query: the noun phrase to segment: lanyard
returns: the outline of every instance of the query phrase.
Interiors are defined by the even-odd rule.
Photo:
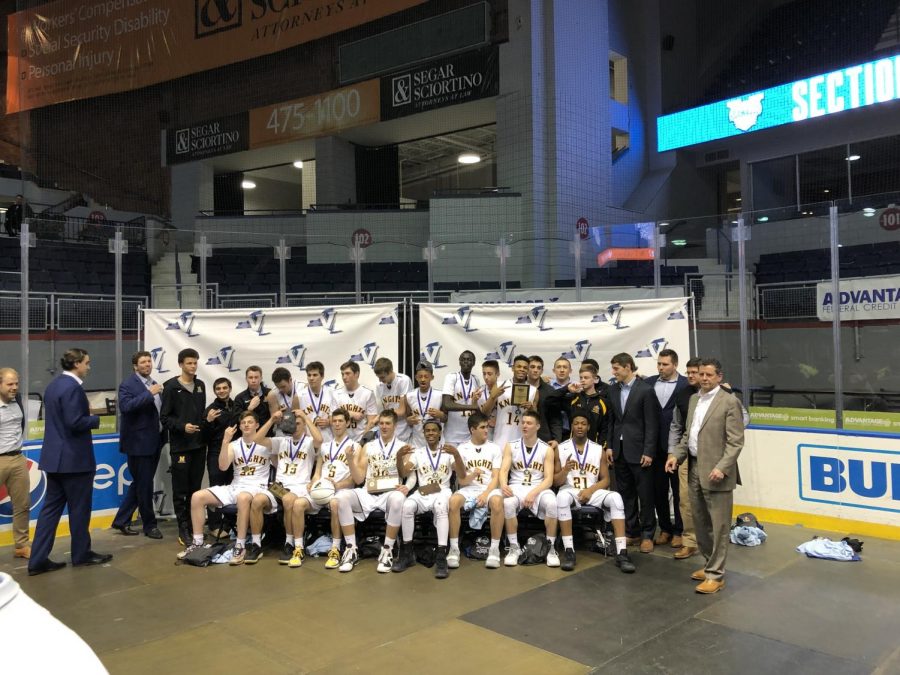
[[[392,456],[394,447],[396,442],[396,438],[392,439],[391,445],[387,448],[387,452],[385,452],[385,447],[384,443],[380,437],[378,440],[381,447],[382,453],[382,458],[385,460],[389,459]]]
[[[304,434],[295,446],[292,439],[289,439],[290,448],[289,453],[290,460],[292,463],[295,461],[298,454],[306,438],[305,432]]]
[[[331,441],[331,449],[329,452],[329,461],[334,462],[339,455],[345,444],[351,439],[348,435],[341,443],[338,447],[336,451],[334,449],[335,445],[335,441]]]
[[[420,417],[424,419],[427,411],[430,407],[430,402],[432,397],[433,389],[430,388],[428,394],[428,395],[423,408],[422,402],[422,398],[418,391],[416,397],[418,408],[420,412]]]
[[[438,451],[436,461],[432,461],[432,453],[430,448],[426,448],[426,454],[428,461],[431,466],[433,474],[437,475],[442,455],[442,451],[443,445],[440,445]]]
[[[523,438],[520,438],[520,444],[525,470],[529,469],[536,454],[542,442],[539,438],[532,449],[529,457],[527,453],[527,449]]]
[[[292,401],[293,395],[292,393],[291,398],[286,398],[284,394],[283,393],[279,391],[279,395],[283,404],[285,409],[290,409],[290,405]]]
[[[310,387],[308,385],[308,393],[315,417],[319,417],[319,412],[321,408],[322,401],[324,394],[324,386],[320,391],[319,397],[317,402],[315,397]]]
[[[474,386],[476,381],[474,376],[470,374],[470,378],[468,382],[468,388],[461,372],[460,371],[458,380],[461,389],[464,402],[468,402],[472,392]]]
[[[585,444],[584,454],[583,458],[579,455],[577,446],[576,442],[572,439],[572,443],[577,463],[582,474],[586,473],[585,472],[585,468],[588,456],[589,445],[590,441],[586,439]]]
[[[245,453],[244,448],[243,440],[239,438],[239,444],[242,457],[245,465],[249,464],[250,459],[252,458],[255,450],[256,444],[252,443],[249,448],[249,455]]]

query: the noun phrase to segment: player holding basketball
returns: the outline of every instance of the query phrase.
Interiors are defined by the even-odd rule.
[[[359,445],[347,434],[351,418],[350,414],[343,408],[339,408],[332,413],[331,422],[333,439],[328,443],[323,444],[321,450],[321,458],[310,484],[315,484],[320,478],[329,480],[334,486],[335,492],[330,502],[332,546],[325,564],[325,569],[337,569],[341,564],[340,544],[342,533],[338,514],[341,491],[349,491],[364,480],[365,472],[360,472],[358,464],[354,459],[355,454],[361,450]],[[352,548],[355,556],[356,542],[355,532],[345,536],[347,552]]]

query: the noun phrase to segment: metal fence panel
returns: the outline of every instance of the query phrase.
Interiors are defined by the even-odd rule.
[[[85,298],[63,297],[57,299],[56,312],[57,329],[61,331],[82,331],[101,330],[110,331],[115,330],[115,301],[111,298],[98,299],[94,298]],[[146,298],[137,300],[122,300],[122,321],[123,331],[138,331],[140,327],[139,313],[142,307],[146,306]]]
[[[21,324],[21,299],[19,293],[1,293],[0,298],[0,330],[20,330]],[[40,296],[36,297],[30,296],[28,301],[29,305],[29,330],[45,331],[49,329],[49,302],[47,297]]]

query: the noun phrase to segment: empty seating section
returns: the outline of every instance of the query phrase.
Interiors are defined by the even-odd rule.
[[[827,248],[765,254],[761,255],[756,266],[756,284],[814,281],[831,278],[830,252]],[[846,246],[840,248],[840,277],[845,278],[900,274],[900,240],[892,242]]]
[[[653,261],[633,261],[625,260],[619,262],[614,266],[610,266],[598,268],[588,268],[582,282],[582,287],[619,286],[635,286],[640,287],[653,286]],[[696,274],[700,269],[696,266],[661,265],[660,278],[661,284],[665,286],[684,285],[686,274]],[[575,279],[558,279],[554,281],[556,287],[575,287]]]

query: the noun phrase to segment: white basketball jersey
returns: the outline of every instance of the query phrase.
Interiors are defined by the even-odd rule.
[[[554,466],[545,467],[546,454],[549,446],[538,438],[530,452],[525,448],[523,439],[518,439],[509,443],[510,447],[512,460],[508,484],[513,485],[536,486],[544,480],[545,470],[553,471]]]
[[[489,441],[478,447],[470,440],[460,445],[458,449],[464,461],[467,473],[473,473],[477,470],[481,470],[478,476],[469,486],[479,485],[485,487],[490,484],[493,470],[501,468],[502,458],[502,451],[499,446]]]
[[[308,484],[314,469],[316,458],[312,439],[307,433],[296,442],[292,437],[282,437],[272,438],[272,452],[277,458],[278,463],[276,477],[276,481],[286,484]]]
[[[406,398],[408,410],[420,418],[419,424],[409,427],[410,431],[408,443],[414,447],[424,447],[426,443],[424,436],[424,422],[435,418],[427,414],[427,410],[430,408],[440,409],[442,396],[441,391],[430,388],[428,392],[423,394],[419,388],[407,393]]]
[[[355,390],[349,393],[345,388],[335,389],[334,394],[336,407],[345,409],[349,413],[361,412],[364,416],[358,420],[351,419],[347,431],[348,436],[357,442],[361,439],[367,424],[367,416],[377,414],[375,395],[373,391],[364,386],[360,386]]]
[[[449,373],[446,378],[442,393],[453,397],[454,401],[460,404],[474,404],[474,392],[480,385],[478,378],[473,372],[468,380],[464,380],[461,373]],[[465,442],[469,437],[467,419],[472,411],[449,411],[447,415],[447,420],[443,435],[447,442],[455,445]]]
[[[511,403],[513,382],[509,381],[504,384],[504,392],[498,400],[495,407],[496,415],[496,423],[494,431],[494,442],[502,447],[507,443],[522,436],[519,426],[524,409]],[[529,400],[534,400],[536,389],[533,385],[529,385]]]
[[[433,453],[426,447],[415,448],[410,461],[416,469],[419,487],[431,483],[439,483],[442,489],[449,489],[451,476],[455,460],[453,455],[439,450],[437,453]]]
[[[406,374],[396,373],[390,385],[379,382],[376,388],[376,398],[381,410],[393,410],[397,413],[402,402],[406,400],[407,395],[413,388],[412,382]],[[409,436],[409,426],[405,417],[398,414],[398,418],[395,430],[395,437],[405,441]]]
[[[347,450],[352,447],[355,443],[348,435],[339,443],[334,440],[322,444],[321,451],[323,462],[321,477],[335,483],[339,482],[350,476],[350,461],[348,457]]]
[[[319,394],[315,395],[309,386],[302,386],[297,389],[296,393],[299,400],[299,406],[311,419],[322,418],[330,420],[331,414],[335,409],[334,398],[334,390],[329,387],[322,386]],[[333,436],[330,426],[328,427],[318,427],[319,431],[322,436],[324,442],[332,440]]]
[[[588,440],[583,453],[579,453],[572,439],[568,439],[558,446],[560,465],[564,468],[570,459],[578,463],[578,468],[568,473],[566,479],[566,484],[577,490],[587,489],[598,483],[600,472],[600,463],[603,459],[603,447],[592,441]]]
[[[488,416],[489,423],[488,430],[488,441],[494,441],[495,430],[497,415],[497,409],[495,405]],[[482,392],[476,403],[481,407],[487,402],[490,397],[490,392],[486,383]]]
[[[255,443],[245,444],[242,438],[230,443],[230,447],[233,453],[233,461],[234,473],[232,485],[237,486],[253,486],[266,487],[269,481],[270,465],[270,452],[263,446]]]
[[[383,443],[382,439],[378,438],[366,444],[365,449],[367,457],[367,478],[382,478],[398,476],[397,460],[396,458],[397,452],[405,443],[395,437],[389,443]]]

